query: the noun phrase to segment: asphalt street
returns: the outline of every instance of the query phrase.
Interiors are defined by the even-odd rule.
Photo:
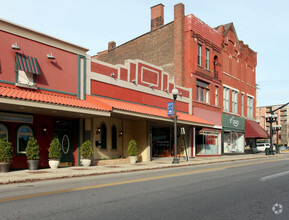
[[[0,207],[1,219],[126,219],[289,219],[289,205],[288,201],[289,189],[289,168],[289,157],[280,158],[273,158],[223,163],[155,170],[87,177],[73,179],[53,180],[42,182],[19,184],[2,185],[0,191]]]

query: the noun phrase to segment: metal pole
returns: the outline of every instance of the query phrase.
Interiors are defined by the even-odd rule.
[[[179,162],[178,158],[177,157],[177,121],[176,110],[177,112],[176,107],[176,101],[177,95],[175,94],[173,95],[174,101],[174,158],[172,162],[174,164],[178,164]]]
[[[271,117],[269,117],[270,129],[270,155],[273,155],[273,130],[272,126],[273,122],[273,114],[274,114],[272,110],[272,107],[270,107],[270,111]]]

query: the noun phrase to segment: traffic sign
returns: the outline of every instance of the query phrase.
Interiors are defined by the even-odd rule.
[[[174,115],[174,102],[168,102],[167,108],[167,112],[168,116]]]

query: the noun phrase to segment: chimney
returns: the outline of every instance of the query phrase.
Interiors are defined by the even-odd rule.
[[[159,4],[157,5],[156,5],[152,7],[151,8],[151,31],[155,30],[160,27],[163,26],[164,22],[164,6],[163,4]]]
[[[108,44],[108,51],[116,47],[116,42],[112,41],[111,40]]]
[[[180,86],[185,86],[185,64],[184,66],[185,58],[184,60],[185,52],[184,31],[184,4],[180,3],[174,6],[174,67],[175,83]]]

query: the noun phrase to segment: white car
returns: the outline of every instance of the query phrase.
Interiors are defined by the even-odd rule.
[[[270,143],[257,143],[257,150],[262,152],[266,152],[265,151],[266,148],[270,148]]]

